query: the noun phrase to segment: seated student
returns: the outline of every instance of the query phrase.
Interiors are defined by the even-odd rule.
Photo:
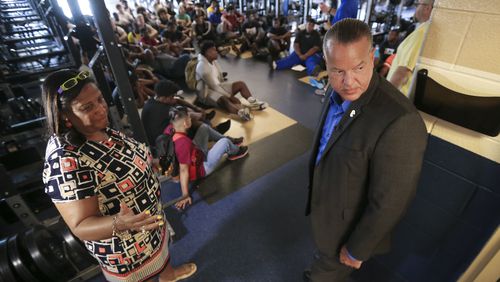
[[[396,55],[396,53],[392,53],[389,57],[388,56],[384,62],[382,67],[378,70],[379,74],[383,77],[387,77],[387,75],[392,65],[392,63]]]
[[[238,115],[242,120],[247,121],[253,119],[248,107],[243,107],[239,99],[234,96],[239,93],[243,98],[247,100],[251,108],[257,110],[263,110],[268,106],[267,103],[260,101],[253,97],[244,81],[240,81],[234,82],[224,81],[221,69],[217,62],[218,53],[214,41],[204,41],[201,46],[201,51],[198,57],[198,63],[196,67],[196,77],[198,94],[201,102],[211,106],[218,106],[230,113]]]
[[[127,44],[128,42],[128,35],[127,33],[121,26],[117,25],[115,19],[111,19],[111,25],[114,32],[114,34],[118,43],[123,44]]]
[[[138,27],[138,30],[144,29],[145,28],[148,33],[150,38],[154,38],[158,35],[158,31],[149,24],[147,23],[143,15],[144,14],[138,14],[136,18],[136,23]]]
[[[380,72],[384,65],[388,57],[396,53],[401,41],[399,37],[399,29],[397,28],[392,28],[389,32],[387,36],[381,44],[380,44],[379,48],[380,58],[377,64],[376,65],[376,70]]]
[[[157,21],[156,23],[160,32],[166,30],[168,22],[170,22],[175,14],[175,12],[170,12],[165,8],[161,7],[163,8],[158,9],[156,13],[157,13]]]
[[[243,42],[240,51],[243,52],[250,50],[253,56],[256,56],[260,48],[265,46],[265,33],[261,25],[258,20],[256,13],[252,12],[254,13],[250,13],[248,18],[242,26],[241,31],[242,29],[242,40]]]
[[[137,60],[141,65],[138,67],[144,67],[149,69],[165,78],[170,79],[176,81],[185,81],[185,72],[186,66],[190,59],[190,57],[188,54],[184,54],[178,57],[175,57],[165,53],[156,53],[148,49],[139,52],[132,52],[128,51],[124,52],[128,60],[131,61]]]
[[[321,54],[322,41],[319,32],[314,29],[315,23],[314,19],[309,18],[307,22],[306,29],[298,33],[293,45],[294,51],[286,58],[276,61],[269,61],[270,67],[277,70],[289,69],[294,66],[300,64],[305,65],[307,74],[311,76],[317,76],[321,69],[320,64],[322,60]]]
[[[213,14],[218,11],[221,12],[223,11],[223,8],[221,8],[218,1],[216,0],[212,0],[210,5],[207,9],[207,17],[209,17]]]
[[[268,45],[269,50],[272,60],[275,60],[279,58],[281,52],[288,52],[290,44],[291,32],[281,25],[280,19],[275,17],[272,21],[272,27],[268,30],[267,37],[269,38]]]
[[[223,28],[224,32],[231,32],[236,33],[240,31],[240,28],[245,19],[245,18],[242,14],[235,10],[234,5],[230,4],[226,7],[226,11],[222,13],[222,20]]]
[[[241,52],[237,46],[235,41],[240,37],[240,27],[244,20],[244,16],[235,10],[233,5],[229,4],[226,9],[226,10],[221,16],[221,20],[220,24],[216,25],[217,27],[217,32],[222,38],[224,40],[229,42],[233,51],[239,56]],[[217,12],[212,15],[218,14]]]
[[[198,2],[196,3],[195,3],[194,7],[194,11],[195,11],[194,15],[200,15],[200,14],[204,15],[205,18],[208,19],[208,16],[206,11],[204,10],[203,5],[202,3]]]
[[[178,9],[178,13],[176,16],[176,20],[177,24],[185,28],[189,28],[191,26],[192,20],[190,16],[186,13],[186,10],[184,6],[180,6]]]
[[[179,177],[182,194],[185,198],[174,205],[178,208],[183,209],[192,203],[188,188],[189,182],[202,178],[212,173],[220,162],[227,156],[227,160],[235,160],[245,157],[248,153],[248,146],[236,146],[234,143],[241,143],[242,140],[230,139],[223,136],[206,125],[201,125],[193,139],[187,137],[187,132],[191,125],[191,119],[184,107],[176,107],[171,113],[171,121],[174,131],[173,139],[175,146],[175,151],[177,159],[179,163]],[[208,149],[208,141],[216,142],[209,151]]]
[[[203,13],[200,13],[195,16],[195,20],[192,25],[193,45],[198,54],[200,50],[200,46],[201,42],[208,40],[214,41],[217,47],[218,52],[221,56],[225,56],[229,51],[230,47],[224,46],[225,42],[221,38],[221,37],[217,35],[215,29],[209,21],[207,21]],[[204,10],[200,10],[198,11],[204,12]]]
[[[178,85],[168,80],[162,80],[155,85],[155,95],[153,99],[148,99],[145,104],[141,113],[141,119],[150,145],[154,145],[156,139],[170,123],[170,118],[169,113],[172,108],[176,106],[185,106],[193,121],[193,130],[195,130],[204,122],[209,122],[215,115],[215,111],[205,114],[202,109],[191,104],[181,99],[175,97],[176,93],[181,89]],[[218,125],[214,129],[221,134],[223,134],[228,131],[232,122],[229,120]]]
[[[176,56],[180,56],[184,49],[185,48],[190,46],[191,38],[182,32],[178,30],[176,24],[173,22],[168,22],[166,30],[162,32],[161,36],[164,43],[168,44],[170,51]]]

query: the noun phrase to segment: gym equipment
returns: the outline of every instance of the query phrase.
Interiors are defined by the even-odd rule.
[[[0,241],[0,282],[7,282],[18,281],[19,277],[13,272],[13,270],[9,264],[9,260],[7,246],[7,239],[4,239]]]
[[[11,267],[13,268],[15,272],[21,279],[20,281],[32,282],[41,281],[41,278],[43,275],[34,262],[23,243],[23,240],[19,238],[23,235],[16,234],[9,238],[7,242],[7,251]]]
[[[66,281],[78,273],[66,258],[64,252],[64,247],[62,241],[52,232],[45,227],[39,225],[28,230],[23,238],[28,251],[35,264],[50,281]]]

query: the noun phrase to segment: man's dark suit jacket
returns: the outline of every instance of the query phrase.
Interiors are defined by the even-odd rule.
[[[386,252],[390,249],[391,232],[403,215],[415,195],[427,140],[427,131],[419,113],[410,101],[387,81],[374,72],[368,90],[351,104],[334,131],[318,164],[315,164],[324,121],[328,111],[329,103],[325,103],[316,136],[309,166],[309,197],[306,213],[311,215],[313,235],[319,251],[333,258],[338,256],[341,246],[345,244],[350,254],[359,260],[365,261],[374,254]]]

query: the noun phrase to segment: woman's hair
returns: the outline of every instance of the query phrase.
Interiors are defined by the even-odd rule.
[[[60,93],[58,91],[62,84],[68,80],[75,77],[80,73],[76,70],[64,69],[52,73],[46,77],[42,86],[42,98],[45,111],[47,132],[48,136],[57,135],[55,136],[66,138],[66,140],[72,144],[79,145],[85,141],[85,137],[72,127],[67,127],[63,118],[63,114],[69,112],[71,103],[80,93],[84,86],[95,82],[89,77],[82,80],[78,80],[77,84],[73,87]]]

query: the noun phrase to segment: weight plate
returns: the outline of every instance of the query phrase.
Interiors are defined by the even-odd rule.
[[[12,267],[17,275],[19,275],[22,281],[30,282],[33,281],[41,281],[35,277],[40,277],[40,270],[36,266],[31,258],[25,249],[20,246],[20,235],[16,234],[8,239],[7,247],[7,251],[11,267]]]
[[[61,218],[55,227],[55,232],[60,235],[66,244],[67,248],[67,253],[71,261],[77,266],[79,270],[83,270],[93,265],[97,264],[96,260],[90,255],[82,242],[75,236],[71,232],[69,228],[66,224],[62,218]]]
[[[37,226],[29,230],[28,230],[24,238],[24,242],[30,254],[38,268],[52,281],[64,281],[68,280],[76,274],[76,271],[67,260],[64,254],[63,245],[62,241],[45,227],[41,226]]]
[[[3,282],[9,282],[16,281],[20,280],[18,278],[9,264],[8,252],[7,251],[7,239],[4,239],[0,241],[0,281]]]

